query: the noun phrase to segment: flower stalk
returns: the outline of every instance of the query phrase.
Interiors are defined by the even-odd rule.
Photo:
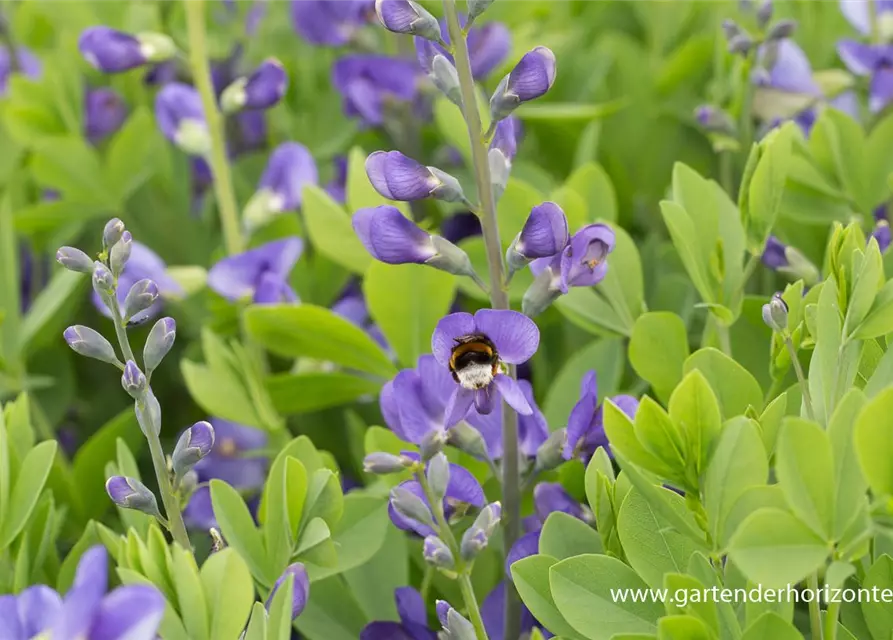
[[[442,0],[449,30],[462,99],[462,111],[471,144],[472,157],[480,207],[479,214],[489,267],[491,304],[494,309],[503,310],[511,309],[505,285],[505,272],[497,222],[496,205],[491,187],[487,144],[483,133],[466,37],[460,24],[455,0]],[[519,463],[518,454],[518,417],[507,405],[503,412],[502,434],[504,446],[502,465],[503,514],[504,548],[508,551],[519,537],[520,513]],[[520,617],[520,601],[513,585],[506,589],[505,637],[517,637]],[[515,377],[515,367],[510,365],[508,375]]]
[[[238,209],[226,149],[223,119],[219,110],[211,79],[211,74],[207,48],[204,0],[183,0],[187,24],[190,65],[196,88],[200,94],[211,143],[211,148],[207,158],[213,177],[213,183],[227,254],[232,255],[243,252],[245,244],[240,230]]]

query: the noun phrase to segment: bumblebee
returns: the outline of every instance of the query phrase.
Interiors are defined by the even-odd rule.
[[[499,371],[499,356],[493,343],[483,334],[472,334],[453,339],[455,343],[450,357],[449,366],[453,379],[464,388],[474,390],[483,388],[490,384]]]

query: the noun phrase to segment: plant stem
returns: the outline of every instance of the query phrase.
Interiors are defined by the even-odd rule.
[[[229,255],[238,254],[244,250],[244,241],[240,228],[238,211],[226,149],[223,121],[217,102],[211,79],[211,75],[206,42],[205,7],[205,0],[184,0],[188,34],[190,66],[196,87],[200,95],[211,141],[211,149],[207,159],[213,176],[213,182],[226,250]]]
[[[161,424],[154,424],[151,411],[146,410],[142,413],[153,423],[148,425],[145,434],[149,447],[154,469],[170,531],[175,541],[187,551],[191,551],[192,547],[185,526],[180,509],[179,502],[173,491],[165,457],[159,436]],[[108,297],[109,305],[118,342],[125,360],[136,361],[126,330],[117,299],[118,294],[114,293]]]
[[[470,581],[471,563],[465,563],[461,556],[461,551],[450,526],[445,517],[442,500],[437,499],[432,492],[424,471],[419,471],[415,475],[422,488],[430,506],[437,524],[439,537],[447,544],[454,558],[457,578],[466,608],[479,640],[488,640],[478,604]]]
[[[789,335],[784,335],[784,340],[787,348],[797,377],[800,385],[803,398],[809,419],[815,421],[815,416],[806,378],[805,377],[794,347],[791,339]]]
[[[716,320],[715,322],[717,334],[722,352],[732,358],[732,351],[729,331],[729,327]]]
[[[493,309],[510,310],[508,295],[503,285],[505,272],[502,259],[502,250],[497,222],[496,207],[491,185],[487,147],[483,137],[475,86],[466,39],[460,24],[455,0],[443,0],[444,7],[459,80],[462,99],[462,110],[470,141],[481,214],[482,231],[489,267],[491,305]],[[502,480],[504,548],[507,554],[519,537],[520,525],[520,506],[518,440],[518,422],[516,413],[504,404],[502,431],[503,443]],[[505,638],[515,638],[519,636],[520,614],[520,601],[511,581],[506,591],[505,624]],[[515,366],[509,366],[509,376],[515,377]]]
[[[810,621],[811,635],[812,640],[823,640],[821,615],[818,598],[818,580],[817,573],[813,572],[807,579],[807,588],[812,591],[814,597],[810,600],[808,604]]]
[[[841,606],[840,598],[835,598],[832,602],[828,603],[827,609],[825,614],[824,623],[824,640],[836,640],[839,613]]]

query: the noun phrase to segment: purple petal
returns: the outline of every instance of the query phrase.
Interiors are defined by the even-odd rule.
[[[450,464],[450,478],[446,492],[446,501],[456,501],[478,507],[483,507],[486,503],[485,495],[482,487],[473,474],[463,467],[454,464]]]
[[[481,309],[475,313],[474,318],[475,329],[489,338],[495,346],[501,361],[511,364],[521,364],[531,358],[537,350],[539,343],[539,329],[533,321],[522,313],[510,310],[503,310]],[[435,347],[435,356],[437,351]]]
[[[417,371],[410,369],[405,369],[398,374],[393,381],[392,391],[395,397],[399,399],[399,422],[403,433],[402,438],[418,445],[429,432],[443,429],[442,417],[443,413],[442,409],[439,414],[425,406],[421,379]]]
[[[489,384],[488,386],[481,389],[474,390],[474,407],[478,414],[485,415],[490,414],[493,410],[496,398],[495,389]]]
[[[611,397],[610,400],[625,414],[632,420],[634,420],[639,404],[639,400],[632,396],[623,394]]]
[[[12,595],[4,595],[0,597],[0,637],[12,640],[28,640],[32,635],[24,631],[19,616],[17,605],[17,598]]]
[[[375,621],[366,625],[361,632],[359,640],[418,640],[406,630],[404,626],[396,622]],[[299,1],[295,4],[303,4],[303,2]]]
[[[422,385],[422,393],[425,405],[430,412],[442,415],[456,384],[447,367],[442,366],[435,357],[429,354],[421,355],[416,366]]]
[[[18,618],[21,623],[24,638],[30,638],[39,634],[52,626],[62,607],[62,601],[58,593],[45,585],[36,585],[22,591],[17,598]],[[8,636],[0,632],[0,637],[15,637],[12,633]],[[0,631],[4,630],[1,622],[0,622]],[[2,611],[0,612],[0,621],[3,617]]]
[[[394,509],[390,501],[388,502],[388,514],[393,524],[400,529],[406,531],[412,531],[421,536],[426,537],[435,533],[433,529],[427,525],[405,517]],[[414,494],[428,504],[424,491],[418,482],[414,480],[410,480],[404,482],[399,485]]]
[[[388,154],[384,151],[376,151],[367,157],[365,164],[366,173],[370,181],[376,190],[384,197],[392,200],[396,199],[388,187],[386,175],[386,169]]]
[[[89,632],[93,619],[106,592],[107,584],[108,559],[106,549],[99,544],[85,551],[78,564],[73,585],[64,598],[63,605],[50,635],[54,637],[66,638],[71,637],[76,638]]]
[[[821,96],[821,89],[814,80],[811,64],[805,53],[793,40],[787,39],[777,42],[777,55],[769,77],[769,85],[780,90],[817,96]]]
[[[534,457],[538,449],[547,439],[549,435],[548,424],[545,417],[535,402],[532,386],[528,381],[519,379],[517,383],[532,410],[531,415],[519,415],[519,444],[520,450],[526,457]]]
[[[789,265],[785,252],[787,247],[777,237],[770,235],[767,240],[761,259],[764,265],[771,269],[776,270]]]
[[[870,10],[868,2],[873,0],[840,0],[840,8],[843,15],[850,23],[853,27],[865,35],[869,35],[871,30],[870,21]],[[879,17],[884,13],[893,10],[893,2],[890,0],[875,0],[877,16]]]
[[[376,126],[382,124],[384,116],[384,102],[396,100],[406,102],[414,100],[418,92],[417,81],[419,70],[414,61],[375,55],[353,55],[340,58],[332,67],[332,83],[343,96],[345,113],[349,116],[360,116],[368,123]]]
[[[287,579],[289,575],[293,576],[293,589],[291,619],[293,620],[301,614],[306,606],[309,596],[310,585],[308,574],[303,564],[298,562],[289,565],[276,581],[269,595],[265,606],[269,609],[276,592],[283,582]]]
[[[445,410],[444,423],[446,428],[452,427],[464,418],[473,404],[475,397],[475,392],[467,389],[457,384],[455,390],[449,401]]]
[[[140,43],[134,36],[103,26],[96,26],[86,29],[81,35],[78,42],[79,50],[84,58],[97,70],[107,73],[113,73],[122,72],[145,64],[146,59],[142,52]]]
[[[518,413],[522,415],[531,415],[533,411],[526,398],[517,381],[510,377],[503,374],[498,374],[494,379],[494,383],[505,400],[507,404],[513,408]]]
[[[560,483],[540,482],[534,489],[534,504],[536,512],[542,522],[546,521],[550,513],[557,511],[563,512],[578,518],[582,519],[583,511],[581,505],[567,493]]]
[[[437,186],[439,182],[427,167],[397,151],[388,152],[384,164],[384,177],[387,182],[387,191],[393,195],[393,199],[404,201],[409,201],[427,198]]]
[[[266,109],[275,105],[284,95],[288,85],[288,76],[282,65],[278,60],[272,58],[264,61],[249,75],[244,88],[246,97],[245,108],[252,109]]]
[[[506,576],[511,577],[510,568],[512,564],[524,558],[537,554],[541,531],[534,531],[522,535],[512,546],[505,560],[505,570]]]
[[[887,251],[893,241],[893,234],[891,234],[891,228],[889,224],[886,220],[883,219],[878,221],[871,235],[874,237],[878,244],[879,250],[883,253]]]
[[[503,63],[511,48],[511,35],[508,29],[504,24],[497,22],[491,22],[481,27],[471,29],[467,37],[472,73],[475,79],[483,79]]]
[[[501,120],[497,125],[496,130],[489,146],[489,149],[498,149],[510,161],[514,160],[517,150],[517,143],[521,126],[519,119],[514,116],[510,116]]]
[[[186,506],[183,510],[183,516],[186,526],[190,529],[207,532],[211,527],[219,528],[213,509],[210,493],[210,490],[207,484],[199,487],[192,493]]]
[[[542,258],[552,256],[562,251],[569,241],[569,235],[567,218],[561,208],[553,202],[546,202],[533,208],[521,232],[519,240],[516,246],[516,250],[527,258]]]
[[[348,43],[356,31],[366,20],[366,16],[373,3],[367,0],[342,0],[335,2],[328,0],[292,0],[291,5],[291,16],[293,27],[309,43],[319,45],[340,46]]]
[[[402,426],[399,401],[394,390],[394,381],[390,380],[382,387],[379,398],[380,409],[386,424],[389,428],[403,440],[409,442],[409,437],[405,432]]]
[[[437,361],[444,367],[448,367],[453,349],[456,345],[456,339],[465,336],[474,334],[476,330],[476,317],[464,312],[458,312],[446,316],[439,321],[432,336],[432,352]]]
[[[501,402],[498,402],[491,413],[485,415],[474,412],[469,413],[465,418],[465,421],[479,432],[485,441],[488,456],[493,460],[497,460],[503,457],[502,424],[502,415],[503,407]]]
[[[412,623],[424,626],[427,626],[427,614],[425,604],[419,592],[411,586],[397,588],[394,593],[394,597],[396,602],[397,611],[401,621],[405,623]]]
[[[261,274],[255,285],[254,295],[251,301],[255,304],[276,304],[286,302],[296,302],[297,296],[283,276],[268,271]]]
[[[293,142],[286,142],[278,146],[271,154],[267,165],[258,185],[258,189],[268,189],[281,201],[277,203],[277,211],[292,211],[300,208],[302,201],[302,192],[305,186],[318,184],[318,172],[316,164],[311,154],[303,145]]]
[[[452,609],[451,605],[447,602],[443,600],[438,600],[435,607],[437,616],[439,621],[444,628],[448,627],[448,622],[447,617],[449,610]]]
[[[169,140],[175,143],[181,122],[188,119],[200,122],[205,122],[201,99],[197,91],[192,87],[183,83],[173,82],[164,86],[156,96],[155,105],[155,113],[158,124],[163,134]]]
[[[208,273],[208,286],[217,293],[228,300],[236,301],[249,297],[253,298],[264,276],[269,274],[275,276],[281,283],[286,280],[302,252],[303,244],[299,238],[291,237],[269,243],[236,255],[225,258],[214,265]]]
[[[870,76],[873,72],[878,63],[878,55],[877,50],[874,46],[852,40],[841,40],[837,46],[837,51],[839,56],[843,62],[852,73],[862,76]]]
[[[535,48],[524,55],[515,67],[510,73],[506,90],[510,93],[516,95],[521,102],[532,100],[541,96],[549,90],[554,82],[556,73],[556,61],[553,52],[547,48],[541,46]]]
[[[411,3],[406,0],[379,0],[376,4],[375,9],[382,24],[389,30],[399,33],[410,33],[414,22],[419,19],[419,14],[414,8]]]
[[[104,87],[88,90],[85,94],[84,118],[85,122],[85,132],[89,140],[94,144],[114,133],[121,127],[127,116],[127,108],[121,96],[111,88]]]
[[[254,454],[267,446],[267,435],[264,431],[213,417],[210,421],[215,431],[215,442],[211,453],[196,464],[195,468],[202,482],[216,477],[239,489],[247,490],[262,487],[265,480],[267,461],[264,457]]]
[[[165,599],[154,586],[140,585],[130,585],[117,588],[103,600],[89,634],[90,640],[119,640],[123,638],[130,640],[154,640],[164,614]]]
[[[569,286],[593,286],[603,279],[607,271],[607,256],[613,250],[615,243],[615,234],[607,225],[596,224],[587,226],[574,235],[561,257],[561,268],[562,292],[566,293]]]
[[[389,264],[424,263],[436,254],[430,235],[404,216],[394,206],[382,205],[377,207],[358,210],[353,217],[353,226],[359,238],[371,255],[381,261]]]
[[[877,113],[883,110],[893,99],[893,68],[885,67],[876,70],[871,79],[869,107],[872,113]]]

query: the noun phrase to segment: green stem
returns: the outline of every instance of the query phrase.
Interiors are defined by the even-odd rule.
[[[478,195],[480,203],[482,230],[489,266],[491,305],[493,309],[506,310],[510,309],[507,291],[503,286],[505,272],[502,257],[502,249],[497,222],[496,206],[491,185],[487,147],[482,131],[481,121],[466,39],[460,24],[455,0],[443,0],[444,7],[458,75],[462,100],[462,110],[470,142]],[[520,535],[520,503],[518,443],[518,421],[516,413],[506,405],[503,409],[502,436],[503,440],[502,480],[504,548],[507,554]],[[519,636],[520,614],[520,600],[512,583],[506,591],[505,626],[505,638],[515,638]],[[508,374],[513,378],[516,374],[514,366],[510,366]]]
[[[438,535],[447,545],[453,555],[457,577],[466,608],[479,640],[488,640],[478,604],[470,581],[471,563],[467,563],[462,559],[460,547],[445,516],[442,501],[435,496],[428,482],[424,471],[420,471],[415,474],[421,486],[434,515],[438,530]]]
[[[813,597],[808,603],[811,633],[812,640],[823,640],[822,626],[820,609],[818,597],[818,578],[817,573],[812,573],[807,579],[807,588],[813,592]]]
[[[784,340],[788,351],[797,377],[800,385],[803,398],[809,419],[815,421],[815,415],[807,382],[792,341],[789,335],[784,335]]]
[[[188,34],[190,65],[194,81],[201,98],[211,142],[211,149],[207,159],[211,168],[215,193],[226,249],[229,255],[238,254],[244,250],[244,240],[240,229],[238,209],[228,159],[226,153],[223,119],[218,107],[212,83],[207,47],[204,0],[184,0]]]
[[[192,549],[183,519],[178,499],[173,490],[164,453],[159,436],[161,425],[155,424],[151,411],[146,410],[142,412],[150,422],[145,432],[162,501],[169,525],[169,529],[175,541],[187,551]],[[117,294],[113,293],[108,299],[117,338],[125,361],[136,361],[126,330],[117,299]],[[143,399],[136,402],[142,403]]]
[[[717,334],[721,349],[724,353],[730,357],[732,357],[732,351],[729,331],[729,327],[716,320],[715,323]]]
[[[420,594],[423,602],[427,602],[434,575],[435,569],[432,565],[426,565],[425,570],[420,588]]]
[[[832,602],[828,603],[827,609],[825,614],[824,623],[824,640],[836,640],[838,621],[841,603],[839,598],[835,598]]]

